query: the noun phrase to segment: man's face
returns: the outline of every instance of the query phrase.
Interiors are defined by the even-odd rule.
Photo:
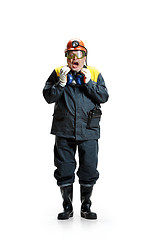
[[[70,69],[74,71],[78,72],[82,69],[84,65],[86,60],[86,56],[84,56],[82,51],[69,51],[68,53],[67,62]],[[83,57],[81,58],[78,57]]]

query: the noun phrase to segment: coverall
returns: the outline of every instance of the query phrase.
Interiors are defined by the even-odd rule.
[[[100,104],[106,102],[109,96],[104,80],[100,72],[95,68],[87,66],[91,74],[91,80],[82,86],[76,86],[67,85],[63,87],[59,85],[59,80],[60,70],[62,67],[55,68],[47,80],[43,91],[43,95],[48,104],[55,103],[51,133],[55,135],[54,158],[55,165],[57,168],[54,173],[58,186],[66,186],[71,184],[74,182],[76,165],[75,154],[78,147],[79,161],[79,167],[77,173],[80,185],[86,185],[90,186],[96,183],[99,176],[97,169],[98,157],[98,140],[100,137],[100,116],[98,117],[89,118],[89,113],[96,107],[100,108]]]

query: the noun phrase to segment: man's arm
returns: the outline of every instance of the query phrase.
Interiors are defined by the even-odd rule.
[[[95,102],[98,103],[98,104],[107,102],[107,101],[109,97],[108,91],[105,85],[104,79],[103,78],[100,72],[97,79],[97,82],[91,81],[93,80],[87,81],[89,82],[85,84],[85,91],[88,96]]]
[[[63,88],[59,83],[59,76],[58,78],[55,70],[51,73],[51,74],[47,81],[46,80],[45,86],[43,90],[43,95],[48,104],[56,102],[62,94],[64,90],[64,86]]]

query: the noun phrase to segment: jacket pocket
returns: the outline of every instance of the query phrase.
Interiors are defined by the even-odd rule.
[[[89,112],[88,117],[87,128],[89,129],[93,128],[97,128],[99,127],[99,123],[101,118],[102,112],[99,107],[96,106],[96,107]]]
[[[54,133],[60,132],[64,132],[65,127],[67,124],[67,113],[55,113],[53,114],[52,127],[52,132],[56,132]]]
[[[87,127],[89,129],[94,128],[98,128],[99,126],[100,121],[101,117],[96,117],[94,118],[88,118]]]

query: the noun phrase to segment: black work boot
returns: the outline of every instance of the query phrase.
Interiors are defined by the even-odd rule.
[[[86,219],[97,219],[97,214],[93,212],[92,213],[90,209],[91,205],[91,201],[90,198],[92,193],[93,187],[93,186],[86,187],[86,186],[81,185],[80,189],[81,195],[81,204],[82,202],[81,209],[81,217],[82,217]]]
[[[61,192],[63,200],[63,206],[64,210],[63,212],[58,214],[58,219],[60,220],[64,220],[68,219],[73,216],[72,197],[73,199],[73,185],[69,185],[69,186],[60,187]]]

